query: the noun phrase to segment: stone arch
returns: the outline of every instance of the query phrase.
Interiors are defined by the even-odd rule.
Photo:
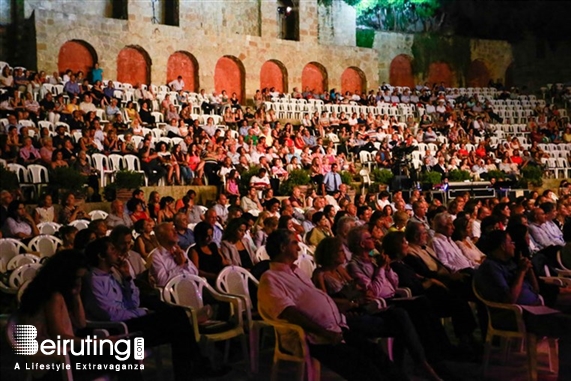
[[[260,72],[260,89],[267,88],[269,89],[273,87],[280,93],[288,93],[288,74],[287,69],[284,64],[280,61],[272,59],[265,62],[262,66]]]
[[[98,60],[98,56],[96,51],[91,44],[83,40],[67,40],[60,48],[58,56],[58,71],[62,73],[69,69],[76,73],[79,71],[83,71],[84,77],[88,77],[90,71]]]
[[[412,69],[412,57],[405,54],[399,54],[391,61],[390,68],[389,81],[392,86],[408,86],[409,88],[413,88],[415,84],[414,77]]]
[[[167,83],[169,83],[181,75],[185,84],[184,89],[185,90],[193,92],[197,92],[199,87],[199,73],[198,69],[199,67],[198,62],[194,56],[190,53],[185,51],[177,51],[169,57],[167,64]]]
[[[454,84],[454,75],[448,63],[439,61],[441,62],[434,62],[430,64],[428,74],[427,81],[431,87],[433,83],[439,84],[443,82],[445,87],[452,87]]]
[[[128,83],[134,85],[138,83],[145,84],[151,84],[151,69],[152,61],[146,50],[139,46],[135,45],[128,45],[119,52],[117,59],[117,81]]]
[[[304,66],[302,73],[302,91],[305,91],[306,88],[315,93],[321,93],[325,92],[328,88],[328,76],[326,68],[321,64],[317,62],[311,62]]]
[[[491,78],[490,73],[488,67],[484,61],[479,59],[476,59],[470,63],[467,74],[467,87],[487,87],[489,82]]]
[[[227,55],[222,57],[217,61],[214,75],[215,91],[219,94],[225,89],[229,97],[234,92],[236,92],[241,103],[245,101],[245,69],[241,60],[233,56]]]
[[[341,90],[343,95],[347,91],[352,93],[357,92],[360,94],[364,91],[366,91],[366,78],[365,74],[362,70],[357,67],[352,66],[345,69],[341,77]]]

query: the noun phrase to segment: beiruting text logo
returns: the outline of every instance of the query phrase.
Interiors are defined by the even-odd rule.
[[[76,341],[69,339],[63,339],[58,335],[56,340],[44,340],[40,343],[36,340],[37,336],[37,330],[35,326],[31,325],[16,325],[14,331],[14,348],[17,355],[35,355],[39,352],[44,355],[55,355],[64,356],[70,354],[74,356],[84,356],[110,354],[120,361],[124,361],[130,358],[131,354],[131,340],[125,339],[121,339],[113,341],[108,339],[99,339],[89,336],[80,341]],[[144,360],[144,338],[137,337],[133,341],[133,355],[135,360]]]

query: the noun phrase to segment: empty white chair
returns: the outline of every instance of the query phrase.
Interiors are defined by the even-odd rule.
[[[100,187],[104,187],[106,184],[107,177],[111,177],[114,172],[108,159],[105,155],[98,153],[93,153],[92,158],[93,166],[99,171],[100,175]]]
[[[10,274],[9,281],[9,287],[15,290],[18,290],[20,286],[26,282],[26,281],[30,281],[34,278],[41,267],[40,263],[35,263],[31,264],[27,264],[17,268]]]
[[[88,228],[89,222],[90,221],[83,220],[79,219],[81,220],[75,220],[69,223],[69,225],[76,227],[78,230],[82,230]]]
[[[134,155],[125,155],[123,158],[125,162],[127,170],[136,172],[141,173],[144,175],[145,183],[146,187],[148,184],[148,179],[141,167],[140,161],[138,157]]]
[[[61,226],[60,224],[53,222],[43,222],[37,225],[40,234],[49,235],[55,235],[59,230]]]
[[[62,242],[59,238],[49,235],[40,235],[33,238],[29,243],[29,247],[32,251],[40,253],[40,258],[50,257],[56,253],[58,246],[62,244]]]
[[[40,259],[37,255],[31,254],[18,254],[9,261],[7,265],[7,270],[10,271],[27,264],[39,263]]]
[[[7,266],[11,259],[21,253],[25,253],[29,252],[29,248],[19,240],[10,238],[4,238],[0,240],[0,273],[5,273],[7,270]]]
[[[297,260],[294,262],[300,269],[302,271],[311,279],[316,266],[312,256],[304,253],[300,253]]]
[[[106,219],[108,215],[108,213],[104,211],[100,210],[94,210],[88,213],[89,217],[90,215],[91,220],[104,219]]]

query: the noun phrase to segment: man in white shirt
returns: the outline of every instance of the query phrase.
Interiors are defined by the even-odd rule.
[[[491,212],[489,208],[485,206],[483,206],[478,209],[476,219],[472,219],[472,239],[475,243],[481,236],[481,223],[483,219],[491,215]]]
[[[178,275],[184,274],[191,275],[198,275],[198,270],[188,258],[185,253],[178,245],[178,235],[173,223],[162,223],[156,227],[155,231],[156,237],[160,245],[150,253],[151,263],[150,272],[156,282],[156,287],[163,287],[167,284],[169,280]]]
[[[177,79],[176,79],[172,81],[168,84],[170,88],[174,91],[178,92],[183,90],[185,85],[183,80],[182,76],[178,76]]]
[[[436,215],[433,222],[433,226],[435,233],[433,240],[433,248],[439,260],[451,271],[459,271],[473,268],[471,264],[463,254],[461,250],[451,238],[454,228],[452,217],[449,213],[444,212]]]
[[[221,223],[225,224],[228,217],[227,200],[227,198],[225,194],[221,193],[218,198],[217,202],[213,207],[213,208],[216,212],[216,214],[219,218]]]
[[[85,114],[89,112],[95,112],[97,109],[95,105],[92,102],[91,96],[87,94],[85,94],[83,100],[84,101],[80,103],[79,107],[81,111]]]

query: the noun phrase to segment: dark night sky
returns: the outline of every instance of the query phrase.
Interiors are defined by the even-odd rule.
[[[444,9],[447,14],[447,26],[456,34],[480,38],[503,39],[514,42],[523,38],[526,33],[552,41],[571,40],[571,1],[559,1],[537,0],[522,1],[466,0],[444,0]]]

